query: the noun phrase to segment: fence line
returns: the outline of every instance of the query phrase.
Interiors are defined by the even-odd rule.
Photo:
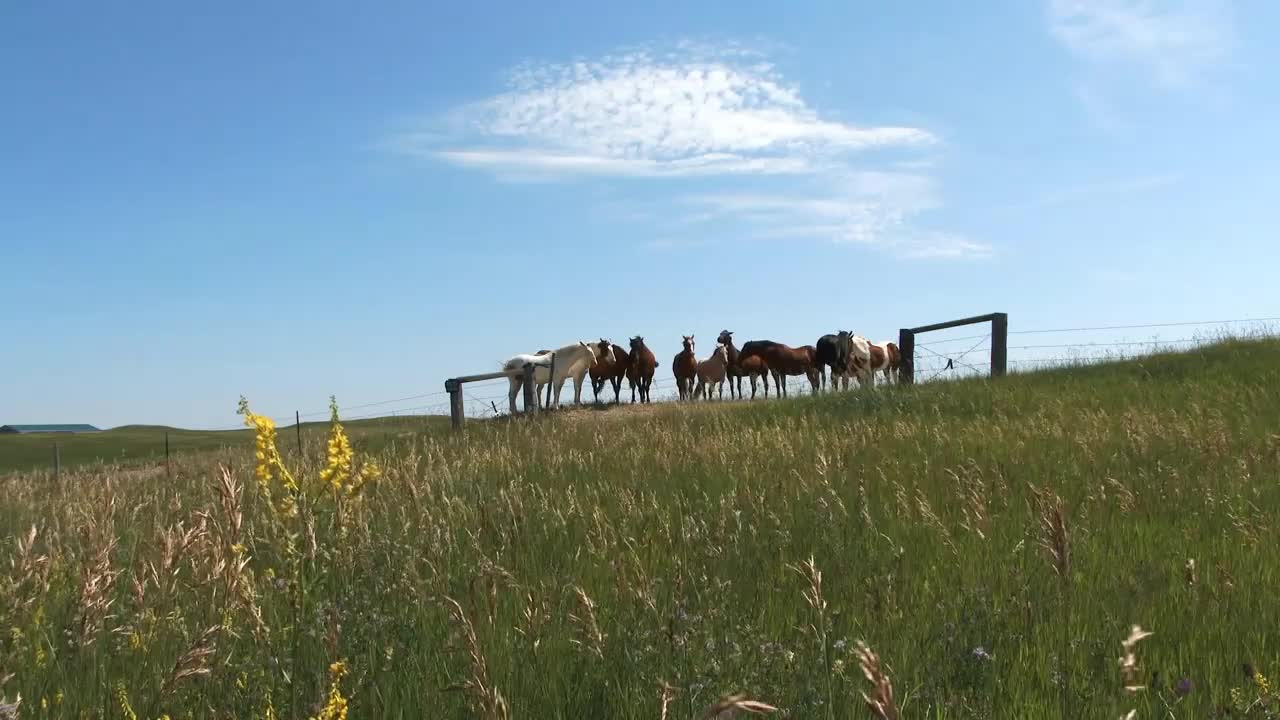
[[[929,352],[928,357],[916,353],[916,370],[930,376],[919,381],[928,382],[944,376],[965,377],[986,371],[963,359],[988,349],[982,345],[991,333],[981,333],[915,343],[915,349]],[[373,412],[342,416],[344,420],[358,420],[414,414],[447,414],[449,408],[446,391],[435,391],[341,407],[342,412],[375,408],[385,408]],[[1280,316],[1237,319],[1025,329],[1008,329],[1008,335],[1021,335],[1092,332],[1269,323],[1280,322]],[[1102,350],[1145,347],[1155,350],[1169,346],[1211,341],[1216,338],[1181,337],[1169,340],[1154,339],[1139,341],[1060,343],[1009,345],[1008,351],[1081,349]],[[497,404],[501,414],[505,414],[507,380],[503,379],[469,384],[465,405],[472,416],[493,416],[493,404]],[[1060,364],[1083,364],[1128,358],[1135,355],[1109,352],[1104,354],[1063,356],[1060,352],[1051,357],[1022,357],[1006,361],[1011,366],[1042,366]],[[328,417],[330,411],[326,409],[273,418],[281,427],[292,425],[298,420]],[[667,389],[674,398],[674,377],[654,377],[654,401],[667,401]],[[978,344],[960,353],[948,353],[943,345],[976,340]],[[414,405],[410,407],[388,408],[384,406],[442,397],[441,402]],[[800,383],[789,383],[789,392],[795,384],[801,386],[801,391],[788,394],[808,394],[808,383],[800,376]],[[584,403],[593,402],[588,379],[584,379]],[[243,424],[210,428],[214,430],[243,430]],[[625,383],[619,396],[625,404],[630,396]],[[601,394],[601,400],[612,397],[612,389],[608,386]],[[565,393],[572,393],[572,382],[566,382]]]

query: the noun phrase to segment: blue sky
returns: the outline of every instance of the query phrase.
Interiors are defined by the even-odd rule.
[[[704,356],[719,329],[801,345],[840,327],[881,339],[906,326],[997,310],[1009,311],[1013,329],[1280,315],[1270,278],[1278,262],[1280,85],[1275,84],[1280,5],[1218,0],[1008,0],[971,7],[951,2],[658,3],[465,6],[439,3],[241,3],[197,10],[153,1],[112,8],[65,2],[5,4],[0,21],[0,422],[155,422],[200,427],[233,425],[240,393],[271,415],[323,408],[331,392],[347,405],[434,392],[449,375],[486,371],[511,354],[602,336],[645,335],[666,366],[682,334],[695,333]]]

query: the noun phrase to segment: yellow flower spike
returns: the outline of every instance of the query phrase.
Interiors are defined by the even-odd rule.
[[[346,720],[348,711],[348,701],[342,694],[340,685],[342,677],[346,674],[346,664],[342,661],[337,661],[330,665],[331,683],[325,707],[321,711],[319,715],[314,717],[313,720]]]
[[[297,484],[292,475],[284,466],[281,456],[276,445],[276,431],[274,423],[270,418],[256,414],[251,411],[245,398],[241,397],[237,412],[245,417],[245,425],[255,431],[255,475],[265,499],[276,506],[278,513],[284,517],[292,517],[296,515],[296,506],[294,497],[299,491]],[[275,502],[272,486],[272,480],[278,480],[285,492],[283,498]]]
[[[321,472],[320,477],[321,481],[331,487],[334,492],[341,491],[344,481],[351,482],[354,453],[350,441],[339,420],[338,408],[335,397],[331,396],[330,408],[331,412],[331,421],[330,435],[327,442],[327,459],[326,466]]]

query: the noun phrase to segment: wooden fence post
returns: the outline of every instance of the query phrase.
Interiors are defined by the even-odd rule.
[[[55,442],[53,447],[54,453],[54,469],[55,479],[59,479],[61,467],[60,448],[57,442]]]
[[[296,439],[298,456],[301,457],[302,453],[302,444],[300,422],[300,412],[295,409],[295,417]]]
[[[534,376],[535,370],[532,363],[526,363],[523,367],[523,377],[522,382],[524,414],[532,414],[537,412],[537,398],[535,395],[535,383]]]
[[[550,373],[547,391],[547,399],[545,407],[548,411],[551,410],[551,400],[553,391],[555,387],[555,372],[556,360],[555,353],[551,352],[550,369]]]
[[[1003,377],[1007,371],[1007,352],[1008,318],[1007,313],[995,313],[992,317],[991,352],[991,376],[996,377]]]
[[[454,379],[446,380],[445,387],[450,396],[450,410],[452,425],[453,429],[461,429],[465,423],[462,387],[461,383]]]
[[[915,334],[911,329],[900,329],[899,342],[900,365],[898,375],[900,383],[914,384],[914,356]]]
[[[169,433],[165,431],[165,446],[166,476],[172,478],[170,456],[170,450]]]

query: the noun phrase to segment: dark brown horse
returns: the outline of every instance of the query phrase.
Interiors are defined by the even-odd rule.
[[[655,356],[645,344],[642,336],[637,336],[630,339],[630,359],[626,374],[632,393],[632,403],[636,403],[636,392],[639,388],[641,403],[650,403],[650,389],[658,364]]]
[[[622,382],[630,365],[630,357],[626,350],[616,344],[612,344],[602,337],[596,345],[598,361],[588,369],[596,402],[599,402],[599,393],[604,389],[606,381],[612,385],[615,396],[615,403],[619,402],[620,391]],[[612,347],[614,359],[612,363],[607,360],[609,347]]]
[[[692,400],[697,376],[697,361],[694,351],[694,335],[682,336],[682,351],[673,358],[673,372],[676,380],[680,400]]]
[[[740,362],[745,362],[747,358],[758,357],[762,359],[773,376],[778,396],[787,397],[786,378],[790,376],[805,375],[816,393],[818,387],[817,350],[811,345],[795,348],[776,342],[764,340],[746,342],[739,353]]]
[[[727,371],[731,393],[731,397],[743,398],[742,378],[747,376],[750,380],[753,400],[756,394],[757,388],[757,376],[763,380],[765,397],[768,397],[768,369],[763,358],[757,355],[743,359],[737,347],[733,344],[732,331],[723,330],[716,341],[725,345],[728,353],[729,362]]]

